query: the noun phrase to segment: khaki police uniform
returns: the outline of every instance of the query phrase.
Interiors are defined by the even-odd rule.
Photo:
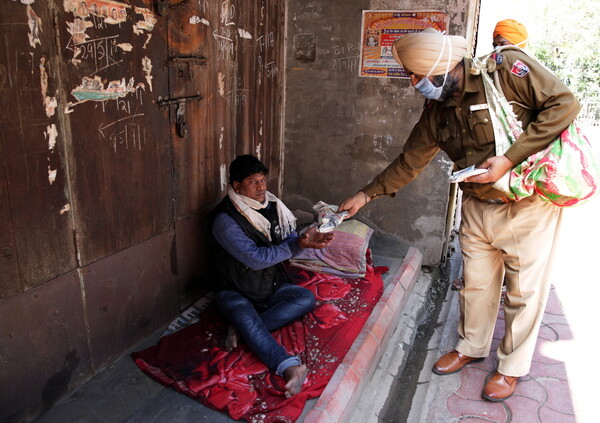
[[[498,348],[499,372],[508,376],[522,376],[528,373],[541,320],[547,299],[554,241],[560,225],[561,209],[542,200],[536,195],[517,202],[505,202],[500,191],[487,184],[463,183],[459,184],[464,194],[460,238],[464,261],[464,287],[461,291],[461,317],[459,325],[460,340],[456,349],[463,354],[473,357],[483,357],[489,354],[500,301],[502,284],[506,277],[507,295],[504,305],[506,332]],[[428,101],[423,113],[404,146],[402,154],[362,190],[371,198],[381,195],[391,195],[415,178],[441,149],[455,164],[456,170],[463,169],[496,155],[493,129],[480,76],[470,75],[471,59],[464,59],[465,70],[463,93],[458,102],[453,97],[442,102]],[[573,121],[579,112],[580,105],[568,88],[538,62],[519,50],[503,50],[495,56],[497,74],[503,91],[523,125],[524,132],[504,155],[517,165],[530,155],[543,149]]]

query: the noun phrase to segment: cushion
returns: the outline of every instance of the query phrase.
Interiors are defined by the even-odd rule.
[[[333,242],[328,247],[321,249],[305,249],[297,256],[290,259],[290,263],[294,266],[320,273],[325,273],[350,278],[361,278],[365,276],[368,244],[373,232],[371,228],[359,221],[352,219],[343,222],[335,229]]]

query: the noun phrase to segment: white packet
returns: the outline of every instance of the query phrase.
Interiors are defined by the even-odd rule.
[[[318,215],[318,224],[317,231],[323,233],[327,233],[332,231],[343,222],[344,218],[349,214],[346,210],[337,214],[338,206],[332,205],[320,201],[312,207]]]
[[[469,167],[459,171],[455,172],[449,177],[449,181],[458,183],[464,181],[466,178],[484,173],[490,170],[488,169],[477,168],[473,165]]]

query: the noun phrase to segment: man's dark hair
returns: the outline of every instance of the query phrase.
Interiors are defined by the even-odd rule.
[[[234,181],[241,182],[247,177],[257,173],[268,174],[268,169],[257,157],[250,155],[240,155],[231,162],[229,169],[229,183],[233,184]]]

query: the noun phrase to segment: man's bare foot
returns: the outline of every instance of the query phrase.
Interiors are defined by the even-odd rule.
[[[295,365],[287,368],[284,372],[284,378],[287,382],[285,386],[286,391],[285,394],[286,398],[289,398],[294,395],[300,392],[303,384],[305,380],[308,373],[308,369],[306,365]]]
[[[239,334],[235,328],[234,326],[230,325],[228,327],[228,331],[227,336],[225,342],[225,346],[226,350],[230,352],[231,351],[237,347],[239,343]]]

